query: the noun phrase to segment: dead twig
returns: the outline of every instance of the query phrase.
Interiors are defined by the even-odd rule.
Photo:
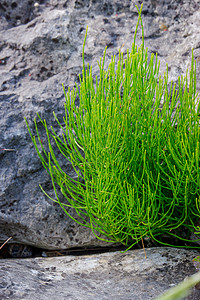
[[[14,149],[8,149],[2,148],[4,149],[0,149],[0,151],[17,151]]]
[[[11,239],[13,238],[11,237],[9,238],[4,242],[2,246],[0,246],[0,251],[2,249],[7,242]]]

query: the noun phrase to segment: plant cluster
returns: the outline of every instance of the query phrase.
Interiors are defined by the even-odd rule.
[[[91,66],[85,67],[84,53],[87,31],[85,37],[82,56],[83,60],[83,69],[80,78],[80,84],[73,89],[65,92],[65,116],[59,121],[54,113],[55,119],[62,130],[62,137],[57,134],[52,126],[49,130],[46,122],[38,115],[46,131],[48,142],[48,151],[46,151],[40,137],[36,122],[37,139],[33,136],[27,123],[32,140],[44,167],[51,177],[56,199],[51,199],[59,204],[68,216],[80,224],[90,228],[97,237],[107,241],[116,242],[132,246],[147,237],[159,242],[164,243],[158,238],[164,235],[175,237],[184,241],[189,239],[186,234],[199,229],[195,225],[200,216],[200,147],[199,104],[196,91],[196,64],[192,53],[191,71],[178,79],[178,84],[168,82],[168,69],[162,78],[159,74],[159,62],[156,55],[152,54],[149,58],[148,51],[144,46],[144,32],[140,8],[138,20],[131,50],[127,50],[125,57],[119,49],[118,58],[113,56],[106,71],[104,67],[106,54],[106,48],[102,59],[99,62],[99,76],[93,79]],[[68,160],[72,165],[77,175],[77,179],[70,178],[60,165],[53,149],[52,144],[56,144],[64,160]],[[140,46],[136,46],[136,34],[140,23],[142,31],[142,42]],[[77,220],[69,214],[69,208],[74,208],[78,216]],[[61,202],[58,195],[58,188],[67,200]],[[74,101],[79,97],[79,105]],[[99,237],[98,233],[102,234],[105,238]]]

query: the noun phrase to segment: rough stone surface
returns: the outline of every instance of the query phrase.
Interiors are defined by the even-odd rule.
[[[106,66],[112,54],[117,54],[120,47],[125,54],[126,48],[131,47],[137,18],[136,4],[140,5],[142,1],[94,0],[65,0],[38,1],[39,6],[35,6],[35,1],[19,0],[11,1],[3,0],[0,6],[0,129],[0,242],[11,236],[11,241],[48,249],[57,249],[90,245],[103,245],[104,243],[96,239],[90,231],[75,224],[72,220],[68,219],[60,207],[52,203],[40,190],[39,183],[53,197],[53,192],[49,177],[43,169],[32,144],[25,124],[24,117],[28,119],[30,125],[33,130],[33,121],[37,111],[50,124],[54,124],[52,111],[62,120],[64,98],[61,83],[63,82],[66,88],[72,88],[80,73],[82,60],[81,55],[86,26],[89,26],[85,55],[86,63],[92,64],[94,76],[97,74],[98,68],[97,60],[103,55],[104,47],[108,47],[106,59]],[[163,1],[151,0],[144,0],[143,17],[145,32],[145,41],[150,53],[158,52],[158,57],[161,61],[161,72],[165,70],[166,62],[169,66],[169,79],[177,81],[177,77],[185,72],[190,63],[192,47],[194,50],[194,55],[197,60],[197,76],[199,76],[200,46],[200,4],[198,0],[187,1],[183,0],[178,1],[172,0]],[[66,168],[69,175],[74,176],[70,167],[67,163]],[[200,89],[200,81],[197,81],[197,88]],[[138,43],[142,40],[139,32]],[[13,151],[7,151],[1,149],[13,149]],[[42,129],[38,121],[38,126]]]
[[[54,300],[58,299],[77,300],[144,300],[148,300],[153,299],[171,287],[176,285],[189,276],[196,272],[192,263],[192,259],[199,253],[196,251],[192,251],[168,248],[152,248],[146,250],[147,254],[147,259],[145,259],[143,250],[139,250],[129,251],[125,253],[117,252],[94,255],[85,255],[81,257],[69,256],[53,258],[15,259],[0,260],[0,298],[3,300],[7,299],[24,300],[30,299],[43,300]],[[200,291],[194,288],[191,294],[184,300],[200,300]]]

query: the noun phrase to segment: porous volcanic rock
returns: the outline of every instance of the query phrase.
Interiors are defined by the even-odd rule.
[[[89,229],[79,226],[66,216],[60,207],[49,200],[40,190],[39,183],[48,194],[54,197],[50,178],[42,166],[31,141],[24,119],[26,117],[32,130],[34,126],[33,121],[38,111],[48,124],[56,126],[53,115],[53,110],[61,121],[64,111],[64,97],[61,83],[67,88],[73,88],[81,71],[82,63],[82,46],[87,24],[89,29],[85,50],[85,62],[93,66],[93,75],[97,75],[98,67],[97,63],[107,45],[106,67],[112,55],[117,55],[119,48],[125,53],[131,46],[138,16],[135,4],[140,7],[142,1],[116,0],[68,0],[37,1],[19,0],[12,1],[4,0],[0,5],[0,129],[0,242],[12,236],[12,241],[41,248],[52,249],[68,248],[78,246],[105,245],[105,243],[96,239]],[[200,3],[196,0],[189,1],[183,0],[178,1],[172,0],[144,0],[142,16],[144,24],[145,36],[145,44],[149,49],[149,53],[157,53],[161,63],[161,72],[165,71],[167,62],[169,67],[169,78],[176,82],[178,77],[183,74],[190,65],[192,47],[194,51],[194,56],[197,61],[197,77],[199,73],[200,49]],[[70,165],[64,162],[67,173],[71,176],[75,176]],[[38,119],[37,123],[46,143],[43,129]],[[141,35],[138,31],[138,45],[141,41]],[[200,90],[200,81],[197,81],[197,89]]]

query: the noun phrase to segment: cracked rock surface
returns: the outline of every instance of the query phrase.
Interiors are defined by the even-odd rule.
[[[11,236],[13,242],[49,249],[62,249],[78,246],[104,245],[105,243],[96,239],[88,229],[79,226],[66,216],[60,207],[49,200],[40,190],[39,183],[49,195],[54,197],[50,178],[42,166],[30,139],[24,120],[26,116],[33,131],[33,120],[36,116],[36,112],[40,113],[41,117],[46,119],[49,125],[55,125],[53,114],[54,112],[61,121],[64,110],[64,97],[61,83],[67,88],[73,88],[81,71],[82,63],[82,46],[87,24],[89,29],[85,50],[85,61],[93,66],[93,75],[96,76],[98,69],[97,63],[107,45],[106,67],[112,55],[117,54],[120,47],[125,54],[127,48],[131,48],[137,17],[136,3],[140,7],[141,1],[95,0],[68,0],[36,1],[18,0],[13,1],[3,0],[0,5],[0,150],[0,241],[4,241]],[[164,72],[167,62],[169,67],[169,78],[176,82],[178,77],[183,74],[190,65],[192,47],[194,51],[194,56],[197,61],[197,78],[199,74],[200,52],[200,3],[196,0],[187,1],[163,0],[144,0],[142,17],[144,22],[145,38],[145,44],[150,53],[157,53],[161,63],[160,71]],[[67,173],[71,176],[75,176],[69,164],[64,163]],[[45,142],[45,137],[41,124],[37,121]],[[138,45],[142,41],[139,30],[137,39]],[[200,81],[198,80],[196,89],[200,90]],[[2,149],[13,149],[8,151]]]

